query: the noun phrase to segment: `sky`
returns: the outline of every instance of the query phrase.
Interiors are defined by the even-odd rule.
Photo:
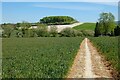
[[[114,15],[116,20],[118,20],[118,7],[117,2],[9,2],[5,1],[7,2],[2,2],[2,23],[15,23],[19,22],[26,21],[33,23],[35,22],[39,22],[40,19],[47,16],[70,16],[81,22],[96,22],[98,20],[100,13],[105,12],[110,12]]]
[[[3,2],[118,2],[120,0],[0,0]]]

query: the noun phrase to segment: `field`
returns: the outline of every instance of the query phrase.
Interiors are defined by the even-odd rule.
[[[73,29],[80,30],[90,30],[94,31],[95,27],[96,24],[94,23],[86,23],[73,27]]]
[[[77,37],[75,38],[67,38],[63,37],[59,38],[54,38],[50,37],[52,38],[9,38],[3,39],[3,59],[2,57],[3,63],[3,78],[11,78],[9,77],[18,78],[36,78],[34,77],[41,78],[61,78],[65,77],[68,71],[68,70],[72,64],[74,58],[77,53],[78,50],[81,42],[84,39],[82,38]]]
[[[3,64],[3,78],[11,78],[9,77],[18,78],[58,78],[63,78],[67,76],[68,71],[72,65],[75,57],[79,48],[80,44],[84,38],[78,37],[45,37],[47,38],[44,37],[40,38],[3,38],[3,58],[2,56]],[[120,72],[120,67],[118,61],[119,61],[118,46],[118,37],[89,37],[89,38],[94,45],[102,55],[104,55],[107,61],[111,62],[113,68],[118,71]]]
[[[96,38],[90,38],[90,39],[92,42],[98,49],[101,53],[101,54],[105,56],[106,60],[110,61],[114,69],[115,69],[120,72],[120,66],[118,65],[120,65],[119,61],[119,57],[118,50],[119,52],[118,47],[118,37],[100,37]]]

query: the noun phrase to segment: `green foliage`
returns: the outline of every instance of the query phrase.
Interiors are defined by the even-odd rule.
[[[82,35],[85,36],[92,36],[93,38],[94,34],[94,31],[90,30],[82,30],[79,32],[82,32]]]
[[[11,36],[9,37],[18,37],[19,30],[18,32],[18,30],[14,30],[11,32]]]
[[[39,37],[47,37],[49,33],[48,32],[47,27],[40,27],[36,29],[35,28],[35,32],[38,36]]]
[[[2,37],[2,33],[3,29],[1,28],[1,24],[0,27],[0,37]]]
[[[45,24],[37,23],[35,24],[39,27],[37,28],[42,27],[46,27],[48,25]]]
[[[119,56],[118,51],[119,53],[118,47],[118,43],[119,43],[118,41],[118,37],[99,37],[95,38],[90,38],[90,39],[94,45],[99,49],[97,50],[101,50],[99,51],[103,53],[100,53],[105,56],[106,60],[110,61],[112,64],[113,68],[120,72],[120,66],[118,65],[120,65],[119,61],[119,57],[117,56]]]
[[[83,24],[73,27],[73,29],[78,30],[81,35],[79,36],[94,36],[95,23],[83,23]]]
[[[25,21],[21,22],[23,23],[17,24],[18,28],[19,26],[23,29],[27,29],[31,27],[31,24]]]
[[[94,31],[88,30],[77,30],[70,28],[67,28],[63,29],[60,33],[61,36],[66,37],[73,37],[82,36],[80,37],[87,36],[94,36]]]
[[[116,36],[120,36],[120,27],[118,25],[114,30],[115,37]]]
[[[16,25],[16,29],[19,29],[17,28],[21,27],[21,23],[17,23]]]
[[[61,36],[68,37],[73,37],[77,36],[77,31],[73,29],[69,28],[66,28],[64,29],[60,32]]]
[[[31,26],[31,24],[27,22],[23,21],[20,25],[23,36],[24,37],[29,37],[29,32],[28,31]]]
[[[94,31],[95,27],[96,24],[94,23],[83,23],[83,24],[73,27],[73,29],[80,30],[89,30]]]
[[[35,29],[29,29],[28,32],[28,36],[31,37],[36,37]]]
[[[67,73],[68,73],[68,69],[71,67],[78,50],[80,44],[83,39],[83,38],[78,37],[74,38],[68,38],[64,37],[60,38],[59,37],[55,38],[50,37],[48,38],[5,38],[1,41],[3,41],[3,46],[2,66],[3,66],[2,69],[3,78],[64,78]]]
[[[114,32],[115,24],[115,20],[114,22],[115,18],[114,15],[111,13],[101,13],[100,16],[99,20],[98,18],[99,22],[98,21],[99,25],[100,26],[98,26],[100,30],[99,30],[102,36],[103,35],[112,35],[110,34]]]
[[[50,25],[54,25],[67,24],[71,24],[77,22],[76,20],[71,17],[67,16],[48,16],[50,17],[45,17],[41,19],[40,18],[40,23],[49,24]]]
[[[3,38],[4,37],[8,37],[9,38],[10,37],[12,32],[14,29],[14,25],[10,24],[5,24],[1,26],[3,30],[2,33]]]
[[[53,26],[50,27],[49,35],[52,37],[56,37],[58,34],[57,27]]]
[[[95,32],[94,36],[97,37],[100,35],[101,35],[100,30],[99,23],[98,22],[96,23]]]

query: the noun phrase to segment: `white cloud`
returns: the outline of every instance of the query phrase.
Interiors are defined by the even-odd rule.
[[[44,4],[41,4],[37,5],[32,5],[35,7],[39,7],[48,8],[61,9],[67,9],[76,10],[101,10],[103,8],[99,7],[100,8],[98,9],[98,7],[90,6],[79,6],[75,5],[77,6],[73,5],[75,6],[67,5],[62,5],[62,6],[57,4],[57,5]]]

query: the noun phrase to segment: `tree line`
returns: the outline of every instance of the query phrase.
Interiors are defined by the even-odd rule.
[[[42,19],[40,19],[40,22],[35,23],[31,23],[24,21],[21,23],[13,24],[7,23],[1,24],[1,26],[3,30],[1,36],[2,37],[7,37],[5,38],[14,37],[69,37],[86,36],[96,36],[94,37],[103,36],[119,36],[120,34],[120,24],[116,25],[115,20],[114,22],[115,18],[114,15],[111,13],[101,13],[97,23],[96,24],[95,30],[94,32],[87,30],[75,30],[71,28],[66,28],[62,30],[62,31],[58,33],[57,28],[56,29],[55,24],[62,24],[66,21],[72,21],[70,22],[74,21],[74,19],[68,16],[56,16],[58,17],[53,16],[49,17],[45,17]],[[47,26],[51,24],[52,25],[49,30]],[[37,26],[37,28],[32,28],[32,26]],[[63,19],[63,23],[61,23],[62,21]],[[53,22],[58,22],[56,23]],[[49,22],[47,22],[48,20]],[[50,21],[49,20],[50,18]]]
[[[120,27],[118,23],[116,26],[115,18],[113,14],[111,13],[101,13],[100,15],[100,19],[99,17],[97,24],[96,22],[95,32],[94,36],[96,37],[101,36],[119,36],[120,34]]]
[[[21,22],[23,23],[11,24],[4,24],[3,23],[2,28],[4,31],[2,33],[2,37],[6,38],[15,37],[20,37],[18,38],[22,37],[26,38],[31,37],[75,37],[82,36],[80,37],[85,36],[94,36],[94,33],[88,30],[80,30],[80,31],[70,28],[66,28],[59,32],[57,31],[57,27],[56,27],[53,25],[51,26],[49,30],[48,29],[47,25],[39,23],[34,24],[38,27],[36,28],[31,28],[31,25],[33,24],[26,22]]]
[[[73,18],[69,16],[48,16],[50,17],[45,17],[41,19],[40,20],[41,23],[52,25],[59,25],[72,24],[76,22],[79,22]]]
[[[74,18],[67,16],[52,16],[48,17],[45,17],[39,20],[41,21],[36,23],[31,23],[24,21],[22,23],[18,23],[14,24],[8,23],[7,24],[5,23],[1,25],[2,29],[3,29],[2,33],[2,37],[6,38],[15,37],[70,37],[85,36],[94,36],[94,33],[88,30],[80,30],[80,31],[72,29],[73,28],[66,28],[64,29],[60,32],[57,31],[57,27],[55,27],[55,24],[65,24],[63,25],[67,24],[71,24],[76,22],[78,21],[74,20]],[[48,25],[52,25],[49,30],[48,29]],[[37,26],[37,28],[30,28],[33,26]]]

